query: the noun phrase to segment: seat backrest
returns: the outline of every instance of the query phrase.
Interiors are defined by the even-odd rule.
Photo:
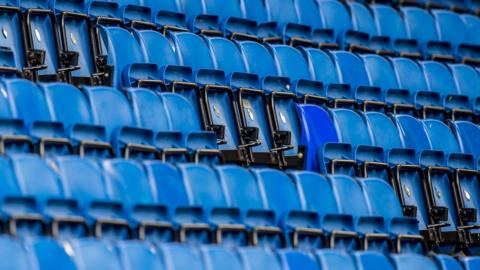
[[[457,140],[452,131],[449,127],[442,122],[438,120],[432,119],[423,120],[425,128],[428,134],[431,143],[432,149],[442,151],[446,154],[455,153],[460,153],[460,147]]]
[[[435,19],[437,30],[439,35],[439,39],[442,41],[450,42],[453,46],[457,46],[464,43],[467,43],[468,39],[468,32],[466,27],[459,14],[455,12],[446,10],[433,10],[432,13]]]
[[[296,10],[298,18],[299,18],[299,23],[302,24],[310,26],[315,29],[319,29],[324,27],[323,26],[319,11],[317,2],[314,0],[294,0]]]
[[[246,63],[248,72],[252,73],[257,74],[261,77],[270,76],[276,76],[278,73],[273,56],[268,52],[267,48],[256,42],[248,41],[239,42],[239,47],[243,55],[245,63]]]
[[[402,139],[403,147],[408,148],[415,149],[416,151],[431,150],[431,143],[424,125],[420,120],[408,115],[397,115],[393,117],[396,124],[400,135]]]
[[[37,265],[33,260],[28,258],[28,254],[26,249],[20,240],[12,238],[8,236],[2,236],[0,239],[0,260],[2,258],[5,269],[27,270],[30,269],[37,269]]]
[[[478,139],[480,135],[480,128],[476,125],[470,122],[466,121],[455,121],[452,126],[461,149],[463,153],[470,154],[474,156],[474,157],[478,157],[480,153],[480,146],[478,143]]]
[[[109,135],[117,128],[124,126],[136,127],[137,125],[132,109],[125,95],[117,89],[109,87],[85,87],[84,89],[91,107],[94,120],[96,124],[105,126]]]
[[[10,196],[20,196],[21,194],[21,190],[16,178],[11,162],[11,160],[5,157],[0,157],[0,175],[3,179],[0,183],[0,197],[3,198]]]
[[[415,93],[418,91],[425,91],[427,88],[427,84],[423,73],[420,67],[417,63],[412,60],[405,58],[391,58],[391,62],[394,68],[395,72],[399,85],[401,89],[406,89],[410,91],[410,93]]]
[[[129,206],[144,205],[153,205],[157,202],[154,193],[154,184],[150,182],[150,181],[143,169],[142,165],[137,162],[132,160],[116,159],[112,159],[110,160],[106,160],[101,163],[104,173],[106,182],[109,187],[110,198],[116,201],[120,201]]]
[[[328,180],[323,176],[317,173],[305,171],[291,172],[291,175],[294,181],[302,201],[303,208],[309,211],[314,211],[320,214],[327,214],[338,213],[339,211],[332,188]]]
[[[441,270],[464,270],[464,269],[459,261],[455,259],[455,258],[448,255],[438,254],[439,255],[435,255],[434,258],[433,258]]]
[[[369,81],[368,76],[363,63],[359,57],[352,53],[344,51],[336,51],[332,52],[332,56],[336,64],[336,68],[341,82],[346,84],[350,84],[354,88],[358,86],[369,86]]]
[[[241,53],[236,44],[229,40],[221,37],[213,37],[206,39],[206,41],[214,57],[215,62],[215,66],[217,69],[224,70],[226,74],[230,74],[234,72],[246,72],[246,66]]]
[[[313,48],[303,48],[299,50],[303,53],[303,54],[307,61],[312,79],[319,81],[327,85],[333,83],[339,83],[339,76],[336,70],[335,64],[332,59],[328,54],[321,50]]]
[[[79,89],[70,84],[62,83],[53,83],[49,84],[42,84],[41,87],[48,103],[50,112],[52,116],[52,120],[62,122],[67,128],[75,124],[93,124],[93,118],[90,106],[83,92]]]
[[[0,22],[4,27],[2,31],[4,33],[2,39],[0,39],[0,46],[5,48],[9,48],[13,53],[15,66],[18,70],[22,70],[25,65],[25,49],[23,41],[21,17],[21,14],[16,12],[13,9],[11,12],[7,12],[3,13],[0,17]],[[4,5],[14,6],[18,6],[18,3],[9,4],[8,1],[5,1]],[[11,1],[14,2],[19,2],[17,1]]]
[[[177,65],[178,61],[177,56],[172,46],[167,38],[158,32],[153,30],[134,30],[134,35],[141,46],[144,57],[149,63],[156,64],[160,68],[169,65]]]
[[[462,265],[464,266],[465,270],[471,270],[478,269],[479,266],[480,268],[480,259],[477,257],[464,257],[466,258],[461,258]]]
[[[420,64],[424,72],[427,84],[429,90],[433,92],[437,92],[442,95],[455,94],[457,93],[457,89],[452,75],[447,66],[439,62],[433,61],[421,61]]]
[[[339,208],[341,214],[347,214],[355,216],[368,216],[370,215],[368,207],[367,202],[364,196],[360,185],[357,180],[345,175],[333,175],[328,178],[329,180],[335,195],[335,199]]]
[[[262,23],[269,22],[270,20],[269,16],[265,7],[264,1],[262,0],[241,0],[242,5],[246,16],[246,18],[257,21],[258,23]]]
[[[228,17],[243,18],[244,16],[241,5],[241,2],[237,0],[204,0],[207,11],[208,14],[215,15],[221,17]]]
[[[391,257],[395,266],[397,270],[405,270],[414,268],[428,270],[436,270],[438,269],[434,261],[429,258],[428,257],[416,254],[407,254],[403,255],[394,255]]]
[[[480,44],[480,20],[477,16],[470,14],[462,14],[461,17],[467,29],[467,35],[469,43],[476,44],[476,45]]]
[[[425,10],[421,8],[417,7],[402,7],[401,10],[405,23],[407,34],[409,38],[418,40],[420,44],[424,44],[430,41],[435,41],[439,40],[434,18]]]
[[[371,36],[377,36],[377,31],[373,17],[371,12],[368,10],[366,6],[361,3],[353,2],[348,4],[352,20],[353,29],[360,32],[367,33]]]
[[[333,0],[325,0],[321,1],[318,1],[319,8],[324,27],[327,28],[333,29],[336,37],[337,37],[343,34],[348,30],[352,29],[352,23],[348,11],[344,5],[340,2]]]
[[[469,96],[472,100],[480,96],[480,77],[477,71],[472,67],[468,65],[464,64],[450,64],[449,67],[455,81],[457,90],[460,93]]]
[[[180,245],[173,244],[169,245],[164,245],[160,247],[160,249],[163,255],[165,263],[165,270],[204,270],[205,268],[202,262],[201,254],[198,249],[193,246],[189,245]]]
[[[122,263],[123,269],[127,270],[144,269],[156,269],[161,270],[165,269],[164,264],[162,258],[157,249],[154,248],[148,244],[143,242],[131,241],[121,241],[116,244],[116,248]]]
[[[285,268],[285,270],[307,269],[310,270],[320,270],[319,266],[314,258],[310,255],[301,251],[295,250],[285,250],[279,252]]]
[[[294,0],[265,0],[266,7],[272,21],[275,21],[282,25],[289,23],[299,23],[299,19],[296,12],[295,7]]]
[[[39,237],[37,238],[33,238],[28,241],[27,245],[30,249],[35,255],[40,270],[58,268],[58,269],[73,270],[77,269],[74,262],[73,258],[69,255],[62,244],[53,239],[47,238]]]
[[[243,248],[238,250],[239,254],[242,259],[245,269],[262,269],[279,270],[283,269],[281,265],[280,261],[274,252],[268,249],[258,248]]]
[[[186,32],[179,32],[177,33],[172,33],[170,36],[173,42],[179,60],[179,64],[182,65],[191,67],[193,70],[206,69],[214,69],[214,63],[210,51],[207,46],[203,39],[199,36],[192,33]]]
[[[158,11],[162,10],[164,11],[179,12],[178,6],[176,0],[166,0],[162,1],[152,0],[143,0],[143,4],[146,6],[150,7],[153,11]]]
[[[362,188],[363,192],[365,198],[370,211],[370,214],[374,216],[382,216],[387,218],[398,217],[402,217],[403,215],[402,209],[398,198],[395,192],[390,184],[381,179],[372,178],[368,178],[359,180],[359,183]]]
[[[129,89],[128,92],[130,102],[137,122],[141,127],[150,129],[154,131],[168,131],[172,130],[172,124],[169,118],[169,112],[165,111],[168,109],[164,105],[162,100],[156,92],[150,89],[136,88],[134,89]]]
[[[356,262],[357,270],[394,270],[395,268],[387,257],[383,254],[378,252],[370,251],[362,251],[360,252],[356,252],[352,255]]]
[[[225,165],[226,166],[219,166],[215,167],[217,173],[220,180],[229,206],[236,207],[246,210],[256,210],[264,208],[262,196],[254,175],[248,170],[242,167]]]
[[[302,55],[298,50],[290,46],[284,45],[274,45],[270,47],[275,60],[277,67],[278,72],[279,70],[279,75],[284,76],[290,78],[292,82],[302,79],[308,80],[312,79],[310,77],[309,69],[304,57]]]
[[[200,116],[196,112],[190,102],[184,97],[178,94],[172,93],[163,93],[159,95],[163,102],[165,109],[169,115],[171,125],[174,131],[180,131],[186,134],[202,130],[201,126],[202,124]]]
[[[74,260],[78,269],[90,269],[94,270],[107,269],[118,270],[122,269],[122,265],[117,253],[113,247],[109,247],[107,242],[99,241],[95,239],[73,239],[69,241],[70,248],[75,253]]]
[[[348,253],[338,250],[333,249],[329,250],[325,249],[326,250],[320,250],[315,253],[320,265],[322,270],[332,270],[337,269],[340,264],[344,270],[356,270],[356,268],[353,260]]]
[[[373,54],[361,55],[369,80],[370,85],[380,87],[384,91],[391,89],[399,89],[399,85],[392,66],[389,61],[385,58],[381,56]]]
[[[222,247],[210,246],[201,247],[201,251],[203,255],[205,265],[207,270],[221,270],[225,269],[236,270],[244,270],[243,265],[240,256],[233,250]]]
[[[364,120],[358,114],[351,110],[347,109],[332,109],[331,112],[332,119],[334,120],[337,132],[340,142],[353,144],[351,146],[368,145],[373,145],[368,128]]]
[[[371,132],[372,136],[375,146],[382,147],[386,150],[397,148],[402,148],[402,142],[398,130],[395,126],[393,122],[385,114],[376,112],[367,112],[362,114],[363,115],[368,127]]]
[[[408,37],[403,20],[399,13],[392,7],[388,5],[382,5],[376,4],[370,6],[373,13],[376,27],[377,31],[380,36],[387,36],[394,40]]]

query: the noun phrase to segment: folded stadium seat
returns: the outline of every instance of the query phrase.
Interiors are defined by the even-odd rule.
[[[133,33],[126,30],[118,26],[104,25],[98,25],[99,31],[102,54],[108,55],[107,59],[108,65],[115,67],[112,74],[112,86],[116,88],[129,87],[146,87],[156,89],[163,89],[164,83],[160,77],[159,67],[156,64],[148,63],[144,54],[141,46],[135,38]]]
[[[468,30],[460,15],[452,11],[440,10],[433,10],[432,13],[435,19],[440,40],[451,43],[457,59],[463,63],[475,65],[480,65],[480,46],[472,43],[468,38]]]
[[[47,237],[36,237],[32,238],[28,238],[24,240],[24,246],[27,247],[30,254],[30,258],[38,263],[38,270],[45,270],[54,268],[58,267],[59,269],[72,270],[76,270],[77,268],[72,257],[68,254],[65,247],[70,245],[66,242],[62,243],[54,239]],[[66,243],[64,247],[64,243]]]
[[[470,270],[477,269],[479,266],[480,268],[480,258],[478,257],[463,257],[461,258],[460,259],[462,264],[465,269],[466,270]]]
[[[303,47],[298,49],[303,55],[307,61],[310,72],[310,77],[315,81],[321,82],[324,88],[325,96],[333,100],[333,105],[338,104],[352,104],[356,102],[352,99],[354,94],[352,92],[350,85],[340,83],[339,75],[336,70],[335,63],[328,53],[318,49],[312,48],[305,48]],[[323,105],[324,101],[321,94],[316,93],[302,93],[303,89],[297,89],[297,95],[301,96],[303,94],[303,103],[310,103]]]
[[[372,12],[364,5],[365,4],[353,2],[347,4],[350,12],[352,22],[353,30],[360,32],[367,33],[370,37],[368,47],[375,51],[376,54],[388,56],[395,56],[396,52],[394,51],[390,37],[386,36],[380,36],[376,28],[375,23]]]
[[[357,266],[357,270],[393,270],[395,269],[390,260],[383,254],[377,252],[371,251],[362,251],[360,252],[356,252],[352,254]]]
[[[136,1],[121,3],[119,12],[124,26],[130,28],[153,29],[157,29],[156,23],[152,20],[153,16],[153,13],[151,8]]]
[[[243,224],[241,214],[239,208],[232,208],[227,206],[227,202],[220,182],[214,170],[206,165],[182,164],[178,164],[178,168],[182,176],[184,185],[189,192],[188,199],[191,205],[201,207],[204,209],[206,217],[213,231],[213,239],[214,243],[230,246],[247,246],[249,243],[248,235],[246,226]]]
[[[388,38],[390,41],[394,50],[402,57],[406,57],[415,59],[419,59],[423,58],[419,48],[419,44],[416,40],[408,38],[403,19],[398,12],[392,7],[387,5],[373,4],[370,7],[372,11],[377,31],[379,36]]]
[[[88,101],[92,110],[92,114],[95,124],[104,126],[106,130],[107,138],[110,138],[111,143],[114,150],[115,156],[129,158],[156,158],[158,153],[154,143],[154,134],[152,130],[141,127],[134,115],[133,110],[126,97],[123,93],[116,89],[109,87],[102,87],[85,87],[84,90]]]
[[[159,204],[168,206],[170,218],[176,232],[176,241],[183,243],[187,243],[190,245],[214,243],[214,236],[207,219],[207,214],[201,206],[190,200],[193,194],[189,194],[189,188],[184,181],[180,172],[177,168],[170,164],[157,161],[144,161],[144,166],[151,183],[154,183],[156,196]]]
[[[443,105],[452,120],[470,120],[474,119],[474,114],[472,110],[472,106],[468,96],[462,95],[458,92],[452,74],[445,64],[433,61],[423,61],[419,63],[423,70],[426,80],[428,89],[432,92],[438,93],[443,101]]]
[[[401,10],[404,19],[406,31],[409,38],[417,40],[423,53],[424,58],[445,62],[456,62],[452,52],[452,44],[441,40],[437,31],[434,18],[426,10],[416,7],[402,7]]]
[[[178,3],[180,9],[187,17],[187,24],[189,29],[194,32],[202,35],[217,36],[223,36],[223,34],[220,30],[219,23],[219,17],[215,15],[208,13],[206,5],[204,0],[179,0]]]
[[[149,244],[145,242],[137,241],[121,241],[116,243],[116,249],[124,270],[145,269],[157,269],[161,270],[165,268],[163,259],[159,253],[158,249]]]
[[[9,269],[27,270],[28,269],[36,269],[39,267],[36,261],[28,258],[29,254],[27,249],[20,240],[8,237],[9,236],[0,236],[0,250],[1,254],[0,258],[3,262],[2,268]]]
[[[275,211],[278,222],[286,235],[289,246],[296,247],[300,247],[304,249],[317,249],[325,246],[329,246],[333,248],[350,249],[348,250],[359,248],[359,244],[354,240],[357,240],[357,234],[349,231],[336,231],[332,233],[327,232],[329,239],[329,244],[324,242],[325,233],[323,232],[320,217],[317,212],[302,209],[301,201],[296,187],[288,175],[280,171],[269,169],[257,169],[252,171],[255,177],[259,187],[262,192],[262,199],[266,208]]]
[[[74,53],[63,50],[59,41],[60,38],[54,12],[48,7],[48,0],[35,0],[31,1],[18,1],[23,12],[25,19],[23,22],[24,26],[25,43],[25,49],[27,57],[26,66],[30,67],[31,77],[27,76],[28,78],[40,81],[68,81],[71,72],[81,69],[78,62],[78,55]]]
[[[414,103],[416,105],[419,116],[423,118],[445,119],[445,109],[439,93],[428,91],[428,86],[423,72],[419,64],[412,60],[405,58],[391,58],[390,60],[395,72],[400,88],[409,90],[413,97]]]
[[[249,231],[250,237],[250,241],[253,246],[257,246],[276,248],[280,248],[285,247],[287,243],[282,230],[277,225],[276,215],[274,211],[265,209],[260,189],[255,178],[251,172],[244,168],[230,165],[216,166],[215,168],[225,193],[229,207],[237,208],[242,211],[243,220]]]
[[[335,247],[335,245],[342,247],[347,246],[359,248],[368,248],[368,244],[375,241],[380,242],[386,241],[388,246],[389,236],[381,238],[381,235],[375,234],[369,235],[370,239],[364,237],[364,230],[357,231],[364,239],[360,239],[357,233],[352,215],[346,213],[342,213],[340,206],[336,201],[334,191],[328,180],[325,177],[313,172],[295,171],[297,172],[289,172],[298,190],[298,194],[301,194],[302,209],[318,213],[320,217],[323,231],[325,235],[329,237],[330,243],[330,247]]]
[[[94,270],[107,269],[118,270],[123,269],[119,256],[114,247],[112,243],[101,241],[94,239],[84,238],[86,239],[73,239],[65,244],[66,248],[71,254],[74,254],[73,259],[78,270],[79,269],[90,269]]]
[[[325,250],[320,250],[315,253],[317,259],[322,270],[333,270],[338,269],[338,266],[341,265],[342,269],[349,270],[356,270],[357,268],[351,256],[347,253],[343,251],[334,250],[330,250],[324,249]]]
[[[279,270],[283,269],[281,262],[277,255],[273,250],[258,248],[243,248],[238,250],[238,253],[242,260],[245,269],[264,269]]]
[[[439,121],[427,120],[426,124],[429,126],[430,138],[425,125],[421,121],[410,116],[396,115],[394,119],[401,135],[404,147],[416,150],[419,163],[425,171],[425,182],[423,185],[423,190],[428,211],[425,213],[428,220],[427,226],[430,236],[424,236],[429,240],[435,243],[433,248],[437,248],[443,252],[450,252],[458,250],[463,241],[462,232],[465,228],[459,224],[455,193],[452,189],[450,173],[446,160],[445,155],[450,154],[449,163],[455,162],[455,160],[463,161],[469,157],[461,157],[453,156],[452,152],[456,152],[454,138],[450,131],[449,137],[449,129]],[[409,200],[408,195],[408,190],[413,189],[421,189],[420,183],[407,182],[400,179],[397,184],[401,193],[403,194],[403,200]],[[432,148],[431,138],[439,140],[432,135],[441,136],[441,147]],[[436,239],[435,234],[438,234],[440,239]],[[446,153],[437,151],[446,151]],[[439,131],[441,135],[437,134]]]
[[[307,253],[297,250],[283,250],[278,252],[285,270],[305,269],[308,270],[320,270],[319,266],[316,261],[314,257]]]
[[[369,210],[368,203],[360,185],[358,181],[347,176],[337,175],[331,175],[328,179],[333,191],[336,204],[342,214],[353,216],[355,229],[359,234],[363,241],[362,249],[369,250],[375,250],[387,254],[393,250],[392,240],[396,240],[396,251],[400,252],[404,238],[397,239],[397,235],[389,235],[390,231],[386,231],[391,228],[387,226],[387,222],[383,216],[374,216]],[[421,238],[417,235],[407,238],[407,240],[418,242]],[[418,252],[423,250],[419,249]]]
[[[431,259],[428,257],[416,254],[403,254],[401,255],[391,255],[391,259],[397,270],[406,270],[415,268],[419,269],[430,270],[438,270],[437,264]]]
[[[462,267],[460,262],[455,259],[455,258],[448,255],[444,255],[438,254],[439,255],[435,255],[433,258],[437,264],[440,270],[464,270],[464,268]]]
[[[35,146],[35,151],[42,155],[62,155],[71,154],[73,151],[71,143],[64,135],[64,125],[60,122],[54,122],[50,114],[47,101],[41,90],[32,82],[24,79],[13,79],[11,80],[3,80],[1,83],[5,93],[4,97],[8,99],[13,118],[22,120],[25,127]],[[20,142],[26,142],[21,140]],[[14,126],[13,128],[18,128]]]
[[[108,193],[102,170],[97,162],[92,159],[82,159],[78,157],[69,156],[71,157],[57,157],[53,166],[57,170],[64,188],[66,198],[77,201],[83,215],[86,219],[89,229],[95,237],[109,239],[127,239],[132,237],[132,233],[128,222],[124,214],[123,206],[121,202],[117,202],[110,199]]]
[[[360,55],[363,61],[370,85],[380,87],[384,95],[385,101],[390,110],[395,114],[399,113],[403,113],[415,115],[417,110],[413,104],[413,99],[411,93],[406,89],[401,89],[392,65],[386,58],[372,54]]]
[[[480,88],[477,86],[480,85],[480,76],[478,72],[472,67],[465,64],[450,64],[449,67],[455,81],[456,86],[457,90],[460,94],[468,96],[472,104],[473,109],[475,114],[478,114],[480,111]]]
[[[147,241],[157,243],[173,241],[175,237],[173,225],[169,222],[168,210],[166,206],[159,203],[155,195],[155,191],[152,187],[152,184],[144,170],[142,165],[134,161],[123,160],[119,159],[113,159],[111,160],[106,160],[101,163],[105,176],[105,181],[110,188],[108,191],[110,198],[115,201],[122,202],[131,227],[135,230],[136,238]]]
[[[274,43],[282,43],[283,39],[278,30],[278,26],[277,22],[272,21],[267,11],[264,0],[241,0],[241,6],[243,7],[246,18],[257,22],[258,32],[258,36],[263,42]]]
[[[363,111],[372,110],[379,110],[383,111],[386,110],[386,105],[384,101],[384,95],[379,87],[370,85],[367,73],[364,64],[358,56],[352,53],[339,51],[337,52],[332,52],[332,57],[336,64],[336,68],[341,82],[345,84],[349,84],[354,92],[355,98],[361,107]]]
[[[205,267],[208,270],[220,270],[224,269],[239,270],[244,270],[243,265],[240,257],[235,250],[226,248],[221,246],[205,246],[200,248],[201,250]]]
[[[323,0],[318,2],[318,4],[324,28],[333,29],[337,42],[340,46],[340,49],[348,50],[353,52],[366,53],[370,53],[374,51],[368,47],[369,43],[369,36],[367,33],[355,31],[353,28],[349,12],[345,6],[340,2],[332,0]]]
[[[187,30],[187,25],[186,18],[185,14],[180,11],[178,4],[176,0],[167,0],[163,1],[151,0],[143,0],[143,4],[148,7],[152,9],[152,21],[156,23],[156,25],[160,27],[164,34],[165,33],[170,30],[180,31]]]
[[[102,63],[105,59],[100,56],[96,50],[98,41],[95,36],[91,35],[92,27],[92,22],[87,14],[84,13],[85,0],[75,1],[55,0],[49,2],[51,10],[54,10],[59,30],[59,43],[61,47],[61,53],[66,55],[62,57],[71,57],[71,59],[77,58],[78,69],[70,71],[67,81],[74,84],[79,85],[85,84],[90,85],[95,85],[107,83],[109,74],[105,70],[105,66],[102,66]]]
[[[169,245],[163,245],[159,247],[159,251],[162,253],[165,264],[165,270],[203,270],[207,269],[202,261],[202,255],[199,249],[194,246],[190,245],[181,245],[171,244]]]
[[[369,178],[365,179],[359,179],[358,183],[359,183],[363,191],[364,196],[368,206],[368,210],[372,216],[379,216],[384,218],[387,231],[395,242],[394,249],[397,253],[425,253],[427,248],[424,244],[424,239],[420,235],[416,218],[404,216],[401,205],[392,185],[380,179],[374,178]]]
[[[90,106],[85,96],[80,89],[66,83],[51,83],[40,85],[40,89],[43,93],[49,108],[50,115],[52,116],[52,121],[63,123],[65,130],[65,136],[69,138],[75,154],[82,156],[106,158],[114,156],[113,150],[106,135],[105,127],[94,125],[93,117]]]

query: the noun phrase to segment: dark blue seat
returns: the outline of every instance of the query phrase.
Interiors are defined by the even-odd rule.
[[[281,257],[285,270],[305,269],[308,270],[320,270],[319,266],[316,261],[312,256],[307,253],[295,250],[286,250],[278,252],[280,257]]]
[[[457,90],[460,94],[468,96],[470,99],[474,112],[478,114],[479,110],[480,101],[479,97],[479,93],[480,89],[477,88],[480,82],[480,77],[477,71],[472,67],[468,65],[464,64],[450,64],[449,67],[454,79],[456,84]]]
[[[161,270],[165,269],[164,262],[157,249],[153,248],[147,244],[143,242],[129,241],[125,241],[116,243],[116,248],[119,257],[122,264],[123,269],[127,270],[142,269],[157,269]]]
[[[417,40],[422,50],[424,57],[429,59],[454,62],[455,60],[452,50],[452,44],[441,40],[437,31],[434,17],[426,11],[418,7],[402,7],[401,10],[405,23],[406,31],[409,38]]]
[[[118,270],[122,269],[122,263],[114,247],[110,246],[112,244],[94,239],[90,239],[73,239],[67,243],[72,253],[75,254],[74,259],[77,268],[83,267],[87,269],[98,270],[103,269],[107,269]]]
[[[372,11],[376,26],[379,36],[389,38],[393,48],[397,52],[403,57],[422,58],[418,42],[413,39],[409,39],[403,19],[397,10],[388,5],[372,4],[370,7]]]

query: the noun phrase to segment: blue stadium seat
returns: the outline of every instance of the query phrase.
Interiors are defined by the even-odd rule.
[[[476,125],[470,122],[466,121],[455,121],[453,124],[453,129],[458,140],[462,153],[473,155],[475,159],[476,158],[480,157],[480,147],[477,142],[477,136],[480,135],[480,128]]]
[[[358,237],[356,233],[352,216],[348,214],[341,213],[341,209],[336,202],[334,192],[330,184],[326,178],[314,172],[309,172],[298,171],[289,173],[298,189],[298,193],[303,195],[301,201],[304,210],[315,212],[319,215],[324,233],[329,238],[331,247],[353,249],[358,243],[356,238]]]
[[[398,149],[403,148],[402,143],[400,136],[396,127],[389,117],[383,113],[375,112],[366,112],[361,114],[365,121],[372,136],[372,140],[375,146],[384,148],[385,153],[387,157],[392,149]]]
[[[438,266],[439,266],[440,270],[463,270],[463,268],[460,263],[459,261],[458,261],[454,258],[450,256],[446,255],[439,254],[434,256],[434,259]]]
[[[466,257],[460,259],[465,270],[470,270],[477,269],[480,265],[480,259],[477,257]]]
[[[343,251],[333,250],[320,250],[315,253],[320,265],[322,270],[332,270],[337,269],[339,265],[342,265],[342,269],[349,270],[356,270],[357,268],[355,265],[355,263],[348,253]]]
[[[301,24],[310,26],[312,29],[312,41],[318,44],[320,48],[329,49],[339,49],[333,29],[329,29],[325,28],[319,11],[318,4],[316,0],[293,0],[296,9],[299,22]]]
[[[3,264],[0,268],[5,270],[10,269],[26,270],[29,269],[38,269],[38,264],[33,260],[28,258],[28,251],[27,249],[20,240],[14,239],[7,236],[2,236],[0,239],[0,250],[1,254],[0,258],[3,260]]]
[[[480,37],[479,39],[478,34],[480,31],[480,20],[477,16],[470,14],[462,14],[461,17],[467,29],[467,38],[469,42],[475,45],[480,45]]]
[[[475,65],[479,63],[480,51],[480,47],[472,43],[468,38],[468,30],[460,15],[455,12],[444,10],[433,10],[432,13],[435,18],[438,34],[441,41],[449,42],[451,44],[457,59],[464,63],[474,64]]]
[[[105,176],[105,180],[109,188],[109,198],[115,201],[122,202],[131,227],[136,231],[137,237],[141,240],[146,240],[157,243],[173,241],[174,237],[173,227],[169,220],[168,211],[167,206],[159,204],[155,195],[155,191],[141,164],[137,163],[139,162],[117,159],[103,161],[102,166]]]
[[[129,225],[124,214],[124,210],[121,202],[117,202],[110,199],[107,189],[103,173],[99,165],[96,161],[89,159],[82,159],[78,157],[57,157],[55,161],[55,166],[57,169],[65,191],[65,196],[67,199],[76,200],[86,220],[89,227],[92,231],[94,236],[109,239],[127,239],[131,237],[131,233]],[[78,173],[81,170],[82,174]]]
[[[235,251],[224,247],[209,246],[201,247],[201,251],[203,255],[205,268],[208,270],[220,270],[224,269],[239,270],[244,270],[243,265],[241,259]]]
[[[77,153],[81,156],[106,157],[113,157],[113,150],[106,136],[106,129],[102,126],[94,125],[93,117],[90,106],[85,96],[81,90],[69,84],[63,83],[50,83],[48,84],[41,84],[40,87],[48,104],[50,113],[53,121],[63,123],[66,135],[69,138],[75,153]]]
[[[204,209],[208,221],[214,232],[214,242],[220,244],[231,246],[248,246],[248,236],[246,227],[242,223],[240,209],[228,207],[220,182],[214,170],[205,165],[183,164],[179,164],[178,167],[183,179],[184,184],[189,191],[189,200],[191,205],[201,207]]]
[[[473,106],[474,112],[478,114],[480,110],[479,106],[480,104],[479,93],[480,89],[477,88],[480,82],[480,77],[477,71],[472,67],[468,65],[464,64],[452,64],[448,66],[454,78],[456,84],[457,90],[460,94],[468,96]]]
[[[355,259],[357,267],[358,270],[378,270],[382,269],[387,270],[391,270],[395,269],[389,259],[382,254],[377,252],[370,251],[366,251],[364,252],[356,252],[351,256]]]
[[[379,36],[388,37],[395,51],[399,53],[403,57],[415,58],[416,59],[422,58],[422,55],[420,51],[418,42],[413,39],[409,39],[403,19],[397,10],[388,5],[372,4],[371,8]]]
[[[414,99],[414,102],[420,112],[420,115],[424,118],[432,118],[443,119],[445,111],[441,99],[440,94],[436,92],[432,92],[428,91],[428,86],[424,75],[418,63],[412,60],[405,58],[392,58],[391,62],[394,68],[400,88],[409,90]]]
[[[270,169],[258,169],[251,171],[255,176],[260,189],[264,191],[262,194],[262,199],[266,208],[275,212],[277,217],[278,222],[285,234],[290,246],[315,249],[324,246],[323,239],[323,234],[318,213],[305,210],[302,209],[301,202],[295,185],[287,175],[281,171]]]
[[[452,120],[459,119],[469,119],[472,117],[473,113],[470,101],[468,96],[460,95],[457,90],[453,77],[447,66],[441,63],[433,61],[422,61],[420,64],[424,72],[428,88],[432,92],[439,93],[443,101],[443,105],[446,109],[449,114],[450,112]]]
[[[417,7],[402,7],[401,10],[405,23],[406,31],[409,38],[417,40],[422,50],[424,57],[430,59],[441,61],[454,62],[455,58],[452,54],[452,46],[449,42],[441,41],[435,23],[434,17],[424,10]]]
[[[271,250],[267,249],[255,248],[245,248],[238,250],[239,255],[242,259],[244,267],[247,269],[264,269],[279,270],[283,269],[280,261],[276,254]]]
[[[140,158],[155,158],[157,154],[157,150],[153,145],[153,131],[148,129],[143,129],[138,123],[135,118],[132,108],[123,93],[116,89],[108,87],[85,87],[84,90],[91,108],[95,125],[105,125],[107,137],[110,138],[115,154],[118,158],[122,156],[127,158],[131,157]]]
[[[389,36],[381,36],[378,34],[373,15],[367,7],[361,3],[352,2],[348,4],[352,22],[353,30],[360,32],[367,33],[370,37],[369,41],[368,46],[375,51],[378,55],[386,55],[391,56],[395,55],[395,51],[393,49],[391,40]]]
[[[161,270],[165,269],[163,259],[159,253],[157,249],[144,242],[128,241],[121,242],[117,242],[116,247],[123,269],[127,270],[142,269],[157,269]]]
[[[361,59],[353,53],[340,51],[336,52],[332,52],[332,57],[336,64],[336,69],[339,74],[340,82],[344,84],[349,84],[354,92],[354,97],[362,106],[362,110],[385,110],[385,105],[382,90],[378,87],[370,85],[367,73],[364,65]]]
[[[393,263],[395,266],[397,270],[403,270],[412,269],[412,267],[421,269],[430,270],[438,270],[437,266],[433,260],[427,257],[415,254],[405,254],[401,255],[393,255],[392,258]]]
[[[144,161],[144,166],[151,183],[155,183],[155,188],[158,204],[168,206],[172,224],[177,232],[177,236],[176,240],[182,243],[196,244],[207,243],[212,243],[214,239],[210,229],[205,211],[202,207],[190,199],[194,195],[189,193],[190,187],[184,181],[180,172],[177,168],[170,164],[157,161]]]
[[[206,6],[203,0],[192,0],[194,1],[186,0],[179,0],[178,3],[180,9],[187,17],[187,22],[188,28],[192,31],[196,33],[207,35],[217,35],[222,34],[219,30],[219,17],[208,13],[206,9]]]
[[[122,269],[122,263],[115,249],[112,244],[94,239],[90,239],[73,239],[65,244],[68,248],[72,254],[75,254],[74,259],[76,265],[78,269],[90,269],[94,270],[107,269],[118,270]]]
[[[276,215],[274,211],[265,209],[260,189],[253,174],[244,168],[230,165],[215,167],[225,193],[229,207],[241,209],[244,222],[248,229],[251,236],[251,244],[255,246],[257,245],[265,247],[282,247],[286,245],[283,233],[277,225]]]
[[[74,262],[73,258],[69,255],[62,244],[51,238],[41,237],[34,237],[36,238],[31,238],[25,241],[25,246],[29,247],[29,252],[33,253],[38,264],[38,269],[41,270],[51,269],[57,267],[67,270],[73,270],[77,269]]]
[[[281,257],[285,270],[305,269],[306,270],[320,270],[319,266],[316,261],[312,256],[307,253],[295,250],[286,250],[278,252],[280,257]]]
[[[261,40],[265,42],[278,43],[283,41],[277,30],[277,23],[271,20],[268,14],[266,6],[264,1],[260,0],[240,0],[244,10],[246,18],[256,21],[258,24],[258,35]]]
[[[162,252],[165,263],[165,270],[204,270],[205,268],[202,262],[202,258],[199,250],[194,247],[190,245],[175,245],[163,245],[158,249]]]
[[[374,54],[361,55],[369,80],[370,85],[380,87],[383,93],[384,93],[385,101],[394,113],[404,113],[415,114],[415,109],[412,96],[407,89],[401,89],[393,68],[389,61],[385,58]]]
[[[318,1],[318,4],[322,20],[325,28],[333,29],[338,44],[340,44],[340,48],[346,50],[362,52],[373,52],[369,47],[368,49],[369,37],[367,33],[360,32],[353,30],[352,22],[347,8],[341,2],[330,0]]]
[[[177,3],[175,0],[155,1],[157,0],[144,0],[144,5],[149,7],[152,9],[153,21],[165,32],[169,30],[185,30],[187,27],[186,18],[185,14],[181,13]]]

